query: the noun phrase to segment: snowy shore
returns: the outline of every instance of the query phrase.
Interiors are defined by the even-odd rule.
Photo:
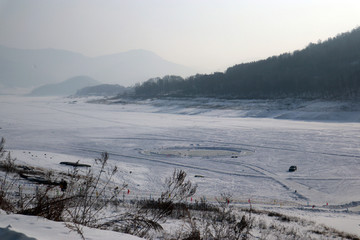
[[[160,195],[162,182],[176,167],[186,171],[191,181],[198,184],[198,191],[194,199],[199,199],[204,196],[211,201],[222,193],[231,193],[238,207],[247,207],[247,202],[250,198],[255,208],[273,210],[296,216],[300,216],[350,233],[360,235],[359,216],[360,186],[360,139],[358,134],[360,129],[358,105],[345,107],[343,103],[333,105],[319,101],[300,107],[276,111],[270,106],[262,105],[263,109],[240,110],[241,104],[233,102],[231,107],[215,107],[220,103],[214,103],[212,108],[195,106],[191,103],[177,102],[156,101],[136,103],[106,104],[89,104],[83,99],[55,98],[29,98],[13,96],[0,96],[0,137],[6,138],[6,145],[18,162],[58,170],[67,168],[58,164],[62,161],[80,161],[88,164],[103,151],[109,152],[112,165],[119,165],[120,173],[117,178],[118,182],[127,182],[134,197],[146,197]],[[37,220],[15,215],[6,215],[2,213],[0,219],[2,232],[6,233],[6,227],[10,224],[10,230],[38,239],[47,239],[49,235],[43,236],[25,230],[40,228],[55,229],[61,232],[69,231],[56,223],[48,227],[46,220]],[[89,230],[89,239],[100,239],[101,233],[93,233]],[[287,172],[290,165],[297,165],[298,171],[291,173]]]

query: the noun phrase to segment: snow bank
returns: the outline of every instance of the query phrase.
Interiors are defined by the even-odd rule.
[[[50,240],[65,240],[63,239],[81,240],[80,235],[73,231],[71,231],[66,227],[64,223],[51,221],[40,217],[12,214],[8,215],[2,212],[0,215],[0,240]],[[120,239],[125,240],[137,240],[142,239],[135,236],[130,235],[111,231],[107,231],[95,229],[84,227],[83,229],[84,233],[83,234],[86,240]]]
[[[154,107],[151,111],[156,112],[190,115],[220,116],[233,117],[269,118],[295,120],[321,121],[360,122],[360,104],[355,100],[343,101],[291,99],[269,100],[227,100],[208,98],[182,98],[180,99],[174,98],[168,99],[156,99],[141,101],[132,101],[126,100],[118,101],[108,101],[108,103],[113,103],[146,105],[150,105]]]

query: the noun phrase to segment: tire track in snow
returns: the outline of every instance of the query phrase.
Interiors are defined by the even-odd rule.
[[[319,154],[329,156],[333,156],[344,157],[355,158],[360,159],[360,155],[347,154],[337,153],[330,153],[311,151],[299,150],[295,149],[278,147],[268,146],[251,144],[235,143],[222,142],[214,141],[208,141],[210,142],[220,144],[232,145],[239,146],[243,146],[257,148],[268,149],[285,151],[298,152],[302,153]]]
[[[279,176],[274,173],[268,171],[260,167],[254,165],[241,162],[227,161],[223,161],[228,164],[242,166],[248,168],[265,176],[279,184],[287,190],[291,191],[291,186],[288,186],[290,185],[282,180],[284,179],[280,179]],[[291,192],[290,196],[291,195],[294,194],[299,198],[306,200],[308,200],[308,198],[297,192]],[[216,160],[211,160],[211,161],[216,162],[221,162]]]
[[[230,161],[230,160],[227,161],[209,160],[215,162],[224,163],[246,167],[265,176],[266,176],[276,182],[289,191],[289,196],[294,195],[298,198],[305,200],[311,200],[312,197],[316,196],[322,199],[329,199],[331,198],[329,194],[322,192],[297,182],[294,181],[299,180],[309,180],[308,178],[302,177],[296,178],[298,177],[283,178],[274,173],[267,170],[258,166],[252,164],[241,162]],[[310,180],[322,180],[331,181],[335,180],[339,181],[339,180],[343,181],[352,180],[360,180],[360,178],[310,178]]]
[[[115,156],[128,158],[146,161],[149,162],[154,162],[167,165],[186,168],[199,170],[211,172],[221,174],[237,176],[249,177],[260,178],[269,178],[268,176],[264,175],[247,174],[225,171],[213,169],[182,163],[173,162],[157,159],[147,157],[137,156],[126,155],[111,151],[107,151],[110,155],[111,156]],[[100,154],[105,151],[84,148],[70,147],[73,149],[85,152],[93,152],[99,154]]]
[[[216,163],[242,166],[250,169],[260,174],[259,175],[253,174],[249,174],[227,171],[212,169],[183,163],[173,162],[148,157],[127,155],[111,151],[110,150],[109,154],[116,156],[135,159],[144,161],[149,162],[153,162],[179,167],[199,170],[228,175],[237,176],[259,178],[267,178],[272,180],[280,185],[289,191],[289,196],[295,199],[310,200],[315,197],[317,199],[329,199],[330,195],[326,193],[322,192],[300,183],[296,182],[296,180],[309,180],[305,177],[295,177],[285,178],[281,177],[276,174],[258,166],[252,164],[241,162],[237,162],[229,160],[223,161],[212,159],[208,159],[208,161],[216,162]],[[325,180],[329,181],[336,180],[359,180],[360,178],[317,178],[308,178],[311,180]],[[74,149],[82,151],[100,153],[104,151],[84,148],[79,148],[71,147]],[[184,141],[184,139],[181,140],[177,139],[169,139],[149,138],[146,140],[175,141]],[[143,138],[133,138],[138,139],[143,140]],[[241,145],[240,143],[235,145]]]
[[[288,180],[281,177],[276,174],[259,167],[251,164],[244,164],[244,166],[247,166],[255,171],[262,173],[281,185],[288,190],[289,190],[289,193],[294,194],[299,198],[305,200],[309,201],[310,200],[316,196],[316,199],[329,199],[331,198],[329,194],[322,192],[304,185],[297,182]]]
[[[350,181],[355,180],[353,181],[360,180],[360,177],[349,177],[343,178],[339,177],[321,178],[322,177],[316,178],[312,177],[308,178],[304,177],[287,177],[286,180],[294,180],[294,181],[298,180],[315,181]]]
[[[249,174],[245,174],[232,172],[213,169],[181,163],[173,162],[146,157],[138,156],[134,156],[122,154],[115,152],[111,151],[107,152],[112,156],[124,157],[129,158],[146,161],[147,162],[154,162],[162,164],[185,168],[211,172],[221,174],[236,176],[246,177],[261,178],[265,178],[270,179],[277,183],[289,191],[289,194],[292,198],[306,200],[310,200],[312,196],[320,196],[324,199],[330,199],[326,194],[310,188],[304,185],[284,179],[275,174],[264,169],[251,164],[247,164],[245,163],[228,161],[227,164],[234,164],[246,167],[254,171],[259,173],[261,175]],[[93,152],[99,154],[104,151],[84,148],[78,148],[72,147],[73,149],[83,151],[89,152]],[[217,162],[221,161],[212,160],[210,161]],[[297,197],[293,197],[294,194]]]

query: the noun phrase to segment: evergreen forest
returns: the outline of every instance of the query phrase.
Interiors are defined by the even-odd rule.
[[[178,76],[167,76],[160,78],[153,78],[135,86],[135,97],[210,97],[240,99],[268,99],[293,97],[298,98],[352,99],[360,97],[360,26],[352,31],[340,34],[323,42],[311,43],[304,49],[271,57],[264,60],[240,64],[230,67],[224,72],[217,72],[210,74],[198,74],[184,79]]]

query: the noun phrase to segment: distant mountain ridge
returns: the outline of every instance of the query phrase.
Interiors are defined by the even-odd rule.
[[[31,87],[60,82],[75,76],[84,75],[97,79],[103,83],[110,83],[130,86],[153,77],[175,74],[185,76],[194,74],[193,70],[187,67],[170,62],[163,59],[154,53],[144,50],[133,50],[121,53],[91,58],[78,53],[63,50],[49,49],[30,50],[10,48],[0,45],[0,85],[7,87]]]
[[[76,91],[85,87],[93,86],[97,84],[99,84],[99,82],[87,76],[78,76],[71,78],[59,83],[53,84],[46,84],[34,89],[29,95],[32,96],[66,96],[71,95],[76,93]]]

